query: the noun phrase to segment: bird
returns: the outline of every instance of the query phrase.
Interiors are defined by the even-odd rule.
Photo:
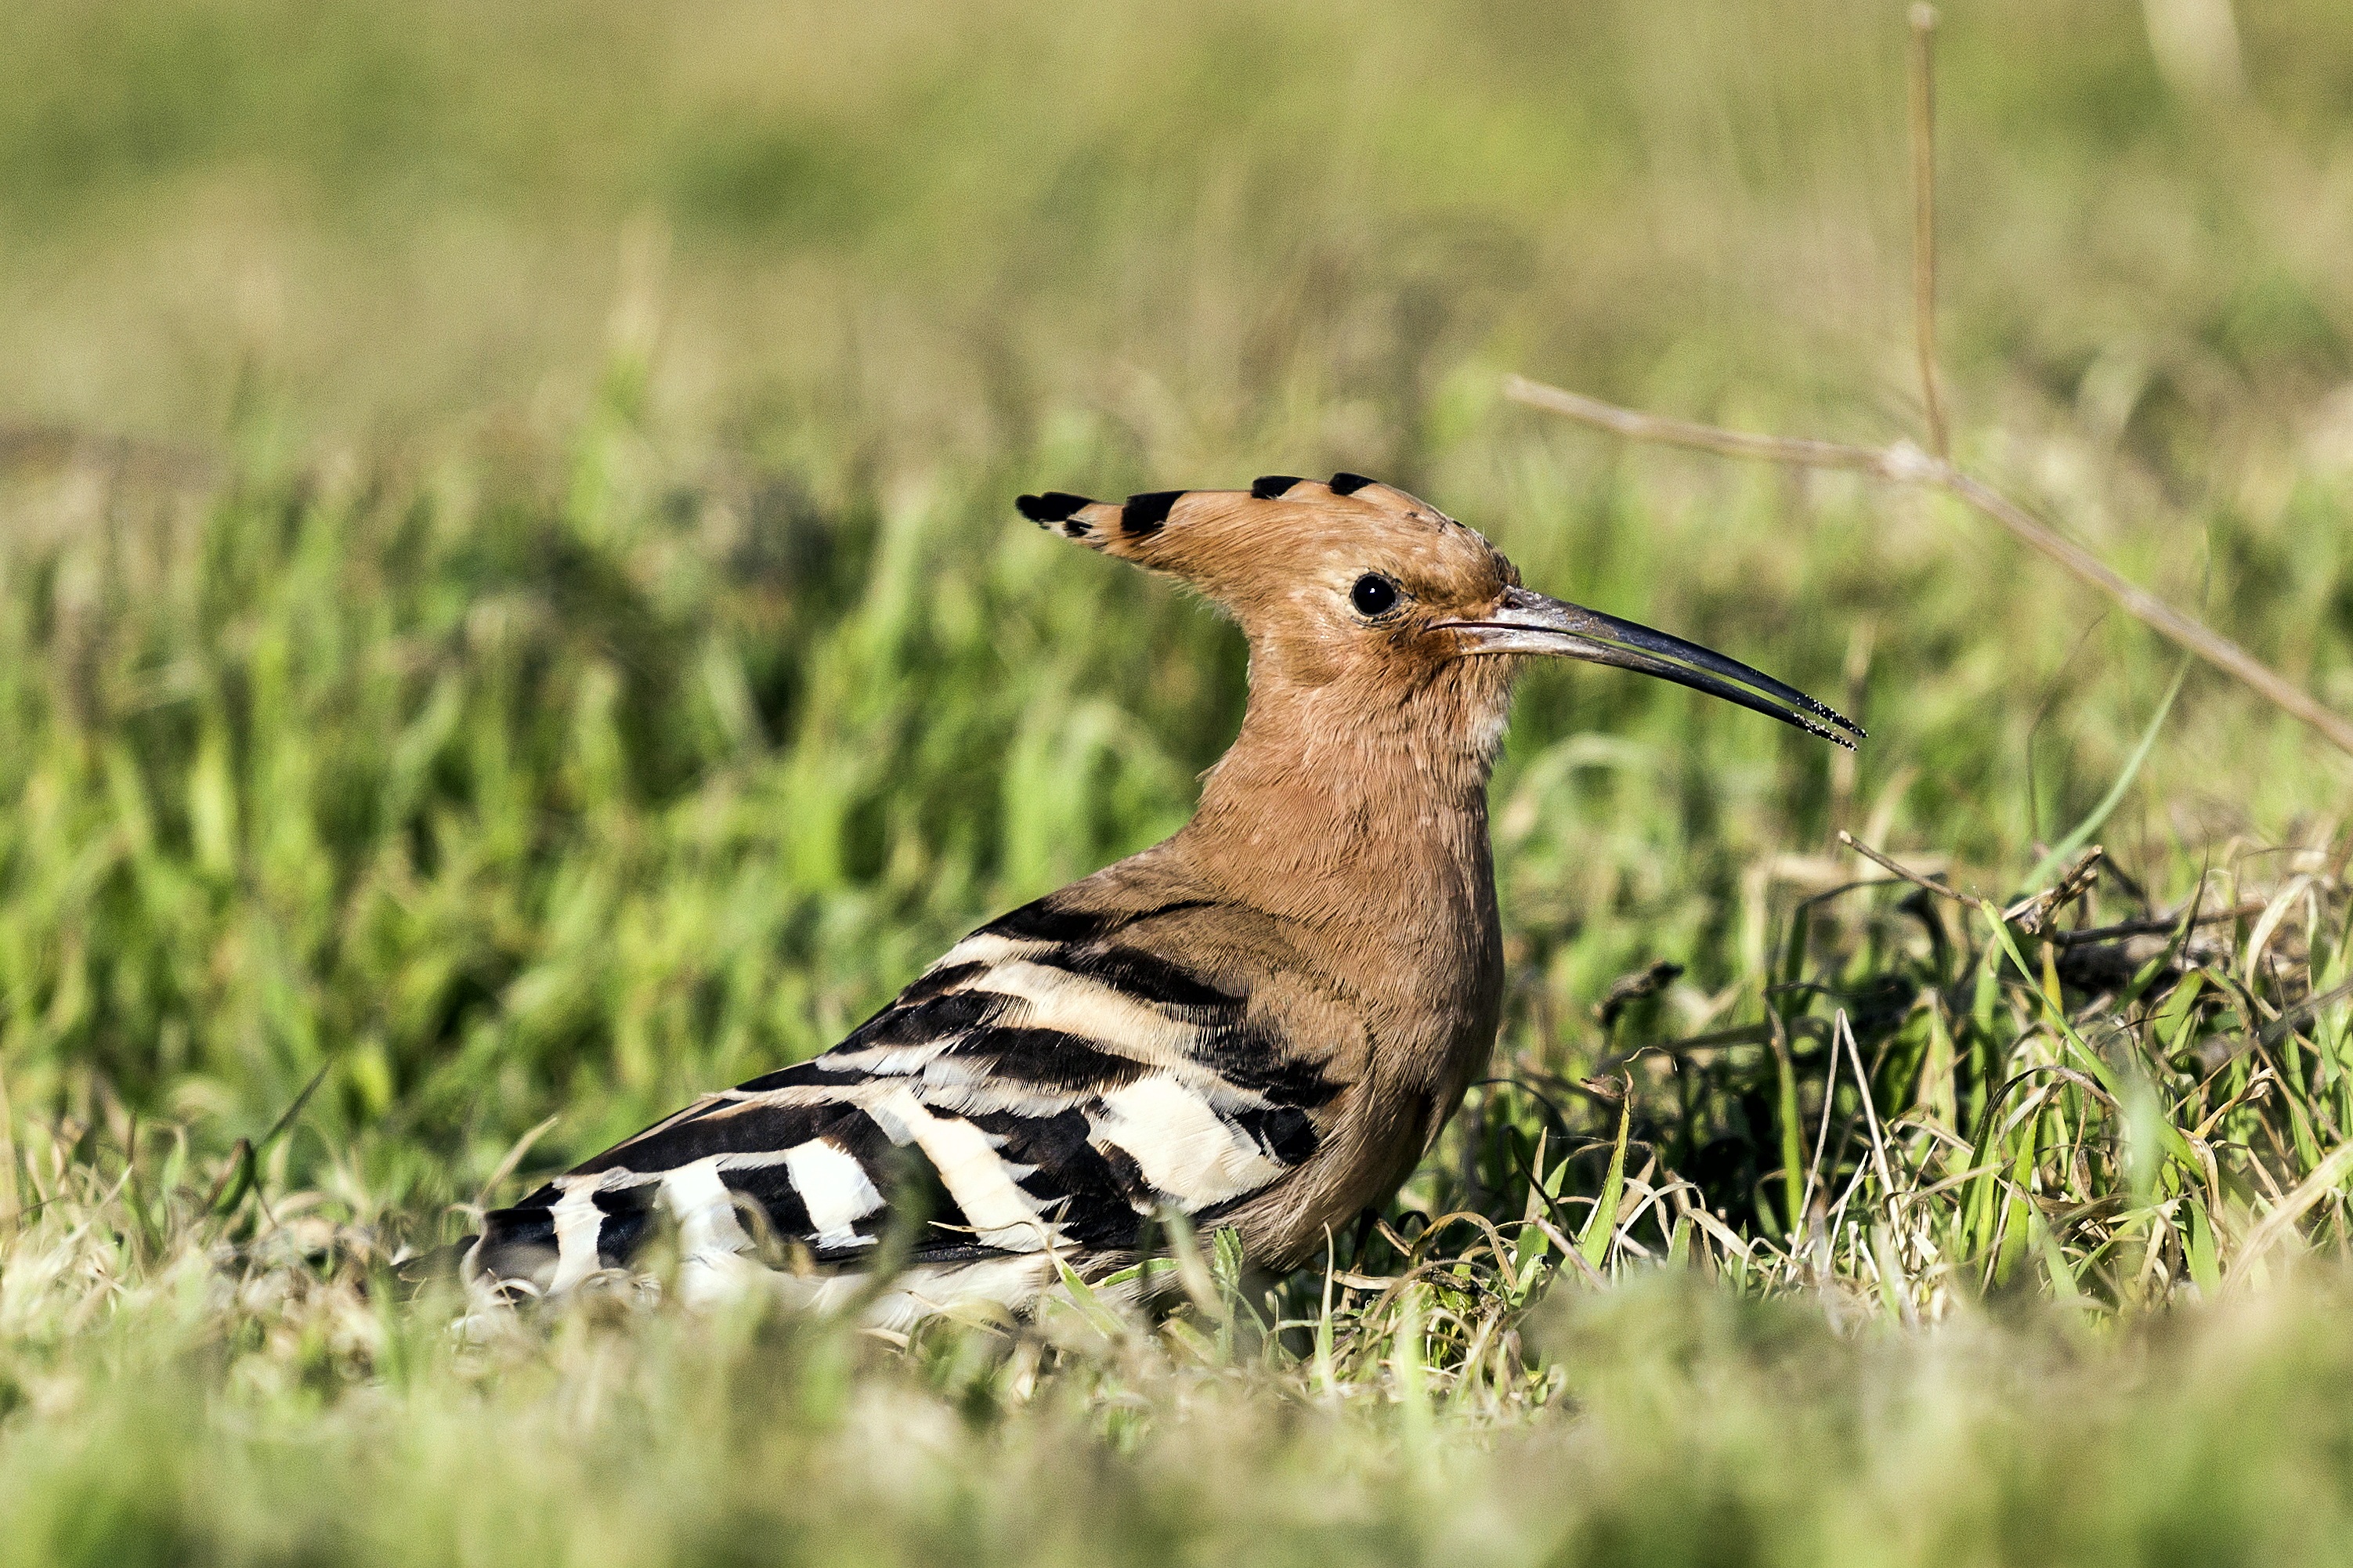
[[[1693,687],[1852,749],[1861,727],[1792,687],[1700,645],[1532,591],[1482,534],[1402,489],[1345,471],[1324,481],[1266,476],[1244,490],[1158,491],[1108,503],[1058,490],[1018,497],[1019,514],[1069,541],[1182,582],[1236,621],[1249,646],[1248,698],[1237,738],[1203,777],[1197,813],[1174,837],[979,926],[828,1052],[706,1096],[488,1215],[460,1264],[470,1287],[512,1300],[565,1296],[591,1279],[628,1278],[660,1234],[671,1237],[679,1293],[700,1302],[765,1283],[806,1306],[851,1309],[885,1330],[970,1306],[1022,1316],[1070,1282],[1130,1281],[1158,1225],[1235,1228],[1253,1264],[1285,1271],[1321,1255],[1332,1235],[1393,1197],[1487,1065],[1500,1026],[1505,978],[1486,800],[1517,674],[1535,658],[1560,657],[1619,667]]]

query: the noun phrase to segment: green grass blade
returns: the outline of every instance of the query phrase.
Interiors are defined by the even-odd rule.
[[[2193,662],[2185,658],[2122,771],[2105,796],[2080,823],[2054,845],[2029,872],[2023,886],[2029,889],[2042,889],[2066,861],[2087,843],[2119,805],[2147,759]]]
[[[1595,1208],[1578,1240],[1579,1252],[1588,1263],[1599,1269],[1606,1259],[1613,1235],[1624,1189],[1624,1174],[1630,1127],[1631,1097],[1621,1102],[1620,1119],[1607,1173]]]

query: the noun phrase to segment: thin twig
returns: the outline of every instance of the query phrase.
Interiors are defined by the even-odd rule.
[[[1924,1],[1911,7],[1910,124],[1915,203],[1914,224],[1914,272],[1915,344],[1931,449],[1939,458],[1950,459],[1949,437],[1937,380],[1935,323],[1936,258],[1933,39],[1937,18],[1935,7]]]
[[[1825,1083],[1825,1105],[1836,1093],[1841,1043],[1845,1045],[1851,1057],[1858,1083],[1865,1083],[1865,1078],[1851,1032],[1846,1026],[1846,1013],[1841,1009],[1834,1023],[1831,1034],[1831,1058]],[[1835,1237],[1841,1226],[1849,1203],[1871,1167],[1859,1160],[1857,1167],[1829,1215],[1824,1229],[1825,1237]],[[1847,1136],[1852,1131],[1852,1123],[1842,1135],[1841,1158]],[[1893,1192],[1892,1183],[1883,1179],[1883,1190]],[[1873,1131],[1876,1134],[1875,1114],[1873,1120]],[[1867,1087],[1864,1099],[1868,1101]]]
[[[12,478],[23,473],[66,470],[93,470],[130,479],[191,487],[213,482],[218,476],[218,463],[206,453],[125,437],[99,435],[66,426],[0,423],[0,477]]]
[[[1849,1062],[1856,1079],[1873,1142],[1873,1158],[1884,1193],[1891,1201],[1898,1193],[1886,1156],[1884,1139],[1876,1111],[1868,1074],[1864,1068],[1847,1013],[1841,1008],[1838,1016],[1838,1026],[1845,1035]]]
[[[2353,981],[2348,981],[2286,1009],[2260,1033],[2259,1043],[2266,1047],[2275,1044],[2288,1034],[2312,1021],[2322,1011],[2335,1004],[2353,997]]]
[[[1862,470],[1885,478],[1919,478],[1917,473],[1894,474],[1888,472],[1891,451],[1818,440],[1788,438],[1741,432],[1629,409],[1509,373],[1503,386],[1506,396],[1523,404],[1561,415],[1635,440],[1804,467]],[[1935,461],[1908,443],[1898,443],[1911,453],[1914,468]]]
[[[2094,844],[2084,852],[2049,888],[2029,895],[2000,911],[2001,919],[2031,935],[2042,935],[2047,923],[2091,889],[2097,879],[2099,868],[2105,857],[2103,847]]]
[[[2109,942],[2143,935],[2167,935],[2179,930],[2183,922],[2179,917],[2122,922],[2110,926],[2043,933],[2042,939],[2063,949]],[[2259,900],[2228,909],[2200,913],[2189,922],[2193,927],[2235,921],[2260,914],[2267,906]]]
[[[1950,886],[1902,865],[1881,852],[1862,843],[1848,831],[1841,829],[1837,835],[1839,842],[1902,879],[1927,892],[1965,903],[1975,902],[1973,899]]]
[[[1831,1052],[1825,1081],[1821,1118],[1812,1158],[1805,1181],[1798,1226],[1802,1227],[1810,1224],[1817,1185],[1820,1181],[1835,1094],[1839,1050],[1839,1037],[1834,1029],[1830,1037]],[[1801,1229],[1793,1229],[1793,1237],[1801,1233]]]
[[[2120,576],[2084,547],[2061,536],[2009,497],[1906,439],[1883,448],[1757,435],[1640,413],[1514,374],[1505,377],[1504,393],[1511,399],[1637,440],[1799,466],[1862,471],[1892,481],[1923,485],[1950,494],[2006,528],[2013,536],[2103,594],[2170,641],[2230,675],[2347,752],[2353,755],[2353,722],[2323,705],[2221,635]]]
[[[1770,1043],[1771,1032],[1768,1025],[1757,1024],[1726,1028],[1672,1041],[1646,1045],[1629,1054],[1628,1060],[1648,1052],[1673,1056],[1704,1049],[1722,1048],[1736,1046]]]

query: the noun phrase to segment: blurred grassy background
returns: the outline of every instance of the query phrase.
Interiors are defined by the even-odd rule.
[[[1105,494],[1351,467],[1408,485],[1496,538],[1537,585],[1720,646],[1859,713],[1873,740],[1853,763],[1745,714],[1599,670],[1531,677],[1494,796],[1514,987],[1505,1059],[1567,1085],[1632,1047],[1759,1018],[1778,978],[1853,987],[1903,970],[1905,1021],[1862,1024],[1886,1112],[1976,1139],[2002,1073],[2056,1038],[1968,994],[1967,966],[1849,902],[1812,953],[1788,940],[1795,900],[1855,875],[1840,827],[1999,894],[2114,782],[2177,668],[2155,638],[1961,513],[1905,492],[1621,448],[1500,401],[1507,369],[1668,413],[1873,443],[1915,432],[1902,5],[1884,2],[905,5],[16,0],[0,12],[0,1083],[11,1106],[6,1184],[51,1210],[0,1269],[1,1410],[139,1412],[76,1335],[110,1301],[166,1345],[221,1343],[269,1394],[396,1386],[412,1325],[360,1329],[363,1238],[448,1237],[526,1131],[553,1114],[522,1173],[589,1153],[696,1091],[823,1048],[972,923],[1170,832],[1240,715],[1242,654],[1230,631],[1173,593],[1019,523],[1009,498],[1053,486]],[[1940,28],[1945,365],[1960,458],[2345,711],[2353,700],[2353,11],[2334,0],[1962,0]],[[2207,1194],[2159,1223],[2154,1278],[2205,1278],[2353,1124],[2345,1006],[2275,1068],[2248,1044],[2285,1005],[2345,978],[2342,835],[2353,763],[2199,667],[2103,842],[2156,901],[2285,898],[2270,970],[2236,924],[2203,994],[2152,1026],[2173,1120],[2223,1149]],[[1757,1042],[1660,1150],[1741,1149],[1708,1200],[1772,1240],[1788,1216],[1747,1207],[1793,1112],[1822,1108],[1826,995],[1786,1094]],[[2048,1286],[2140,1300],[2089,1225],[2158,1201],[2112,1147],[2096,1177],[2051,1173]],[[1515,1216],[1528,1187],[1481,1122],[1416,1187]],[[261,1173],[273,1219],[200,1220],[212,1173],[326,1076]],[[1392,1315],[1358,1346],[1364,1382],[1416,1409]],[[1686,973],[1618,1025],[1593,1016],[1615,978],[1664,958]],[[62,1428],[18,1415],[12,1466]],[[1992,1247],[1992,1185],[1958,1243]]]

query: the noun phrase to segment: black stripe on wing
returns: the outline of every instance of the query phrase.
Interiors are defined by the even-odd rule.
[[[1243,1000],[1208,984],[1174,962],[1137,949],[1107,945],[1100,942],[1076,945],[1067,944],[1029,956],[1028,961],[1097,981],[1136,1001],[1174,1009],[1232,1009],[1240,1005]]]
[[[551,1208],[558,1192],[551,1185],[533,1193],[513,1207],[491,1212],[484,1215],[482,1233],[471,1255],[474,1266],[492,1279],[531,1279],[553,1273],[558,1254]]]
[[[755,1078],[739,1087],[743,1092],[760,1092],[786,1088],[836,1089],[860,1081],[865,1074],[841,1060],[820,1057]]]
[[[1278,1034],[1248,1017],[1240,1007],[1207,1031],[1196,1053],[1197,1059],[1235,1087],[1256,1093],[1273,1105],[1312,1109],[1325,1105],[1338,1094],[1342,1086],[1327,1077],[1317,1063],[1293,1053]]]
[[[1303,1110],[1288,1105],[1276,1105],[1264,1110],[1250,1110],[1229,1113],[1228,1120],[1256,1142],[1268,1157],[1293,1168],[1304,1163],[1315,1151],[1320,1142],[1311,1120]]]
[[[991,1079],[1069,1100],[1091,1099],[1139,1079],[1148,1067],[1137,1059],[1100,1049],[1087,1037],[1044,1028],[1004,1027],[978,1030],[963,1037],[944,1053],[942,1060],[970,1064],[972,1070]]]
[[[774,1239],[804,1243],[818,1263],[855,1260],[867,1253],[903,1215],[922,1215],[925,1231],[914,1238],[914,1252],[920,1257],[939,1245],[949,1245],[969,1226],[929,1163],[914,1148],[894,1145],[881,1126],[862,1110],[832,1107],[833,1117],[818,1135],[825,1143],[856,1160],[871,1185],[884,1198],[881,1207],[854,1222],[852,1243],[833,1248],[821,1243],[807,1196],[796,1185],[787,1166],[778,1163],[722,1169],[721,1179],[731,1193],[757,1205]]]
[[[1015,910],[980,928],[976,934],[995,935],[1020,941],[1061,943],[1082,943],[1097,941],[1145,920],[1181,911],[1213,907],[1210,900],[1176,900],[1136,910],[1089,910],[1062,907],[1056,902],[1060,895],[1050,895]]]
[[[1227,991],[1168,958],[1111,940],[1118,933],[1152,918],[1211,906],[1208,900],[1177,900],[1134,910],[1079,910],[1058,909],[1051,896],[1022,907],[980,929],[982,933],[1054,944],[1022,955],[1022,961],[1093,979],[1136,1001],[1162,1008],[1204,1031],[1196,1058],[1240,1089],[1260,1094],[1271,1103],[1310,1109],[1328,1103],[1340,1089],[1315,1063],[1293,1053],[1278,1033],[1250,1018],[1247,998]],[[944,980],[951,971],[943,971],[917,984]],[[956,973],[984,966],[955,965]]]
[[[718,1097],[705,1101],[585,1162],[570,1173],[587,1177],[616,1170],[657,1175],[713,1154],[776,1154],[824,1135],[844,1113],[839,1104],[786,1105]]]
[[[651,1237],[659,1221],[659,1186],[651,1183],[629,1187],[608,1188],[596,1192],[593,1200],[600,1216],[597,1242],[599,1264],[607,1268],[621,1267],[636,1257]]]
[[[1012,998],[990,992],[962,989],[927,995],[910,1005],[902,998],[872,1016],[827,1055],[881,1047],[901,1047],[936,1044],[999,1018],[1011,1005]]]
[[[1068,1237],[1081,1247],[1119,1250],[1134,1245],[1143,1217],[1159,1199],[1129,1158],[1096,1149],[1090,1142],[1092,1127],[1082,1112],[1073,1109],[1048,1118],[989,1112],[970,1118],[974,1125],[1000,1139],[1003,1157],[1018,1165],[1034,1167],[1018,1184],[1040,1203],[1048,1218],[1060,1221]]]

